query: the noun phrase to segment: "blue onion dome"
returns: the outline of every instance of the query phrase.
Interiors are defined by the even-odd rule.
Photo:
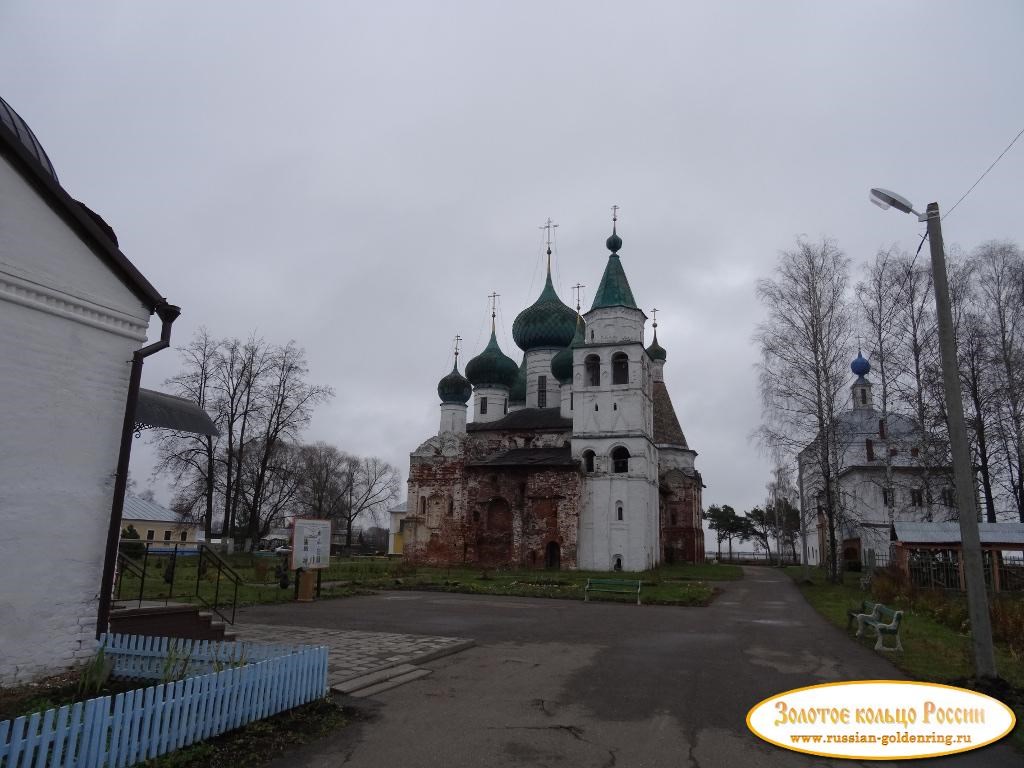
[[[494,386],[512,388],[518,375],[519,368],[514,361],[503,353],[498,344],[492,318],[492,333],[488,344],[480,354],[469,361],[466,366],[466,377],[474,387],[483,387]]]
[[[646,350],[648,357],[653,361],[666,361],[667,357],[667,353],[665,349],[660,346],[657,337],[656,323],[654,329],[654,334],[652,343]]]
[[[858,376],[865,376],[870,372],[871,368],[869,361],[863,357],[859,350],[857,358],[855,358],[851,364],[851,369],[854,374]]]
[[[510,389],[509,396],[509,404],[526,403],[527,385],[527,376],[526,361],[525,356],[522,361],[515,381]]]
[[[437,391],[442,403],[449,404],[466,404],[472,395],[472,387],[469,381],[458,372],[457,356],[452,371],[440,380],[437,387]]]
[[[578,347],[585,346],[585,322],[581,316],[577,315],[576,322],[576,330],[569,347],[561,350],[552,358],[551,365],[552,374],[561,385],[571,382],[573,371],[573,350]]]
[[[549,263],[545,285],[541,294],[535,303],[521,312],[515,319],[512,330],[515,343],[524,351],[541,348],[562,348],[568,346],[574,334],[576,313],[559,299],[552,283]]]

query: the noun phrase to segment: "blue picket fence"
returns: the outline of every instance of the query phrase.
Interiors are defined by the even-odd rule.
[[[158,679],[168,671],[168,649],[174,646],[173,659],[195,659],[196,669],[211,670],[173,682],[93,699],[0,723],[0,768],[109,768],[130,766],[323,697],[327,689],[327,648],[307,646],[266,646],[243,643],[215,643],[113,635],[101,639],[106,657],[114,660],[114,676],[138,679]]]

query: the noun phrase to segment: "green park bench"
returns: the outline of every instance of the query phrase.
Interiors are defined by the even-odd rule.
[[[903,651],[899,633],[903,612],[890,609],[883,604],[876,603],[871,613],[857,614],[858,629],[856,633],[858,637],[862,636],[864,627],[871,627],[876,633],[878,638],[874,650],[894,650]],[[887,635],[894,636],[896,643],[894,647],[885,646],[884,639]]]
[[[641,605],[640,591],[643,582],[639,580],[613,579],[588,579],[585,588],[585,601],[589,601],[590,592],[604,592],[609,593],[632,594],[636,594],[636,604]]]

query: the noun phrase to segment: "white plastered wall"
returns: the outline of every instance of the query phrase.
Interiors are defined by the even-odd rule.
[[[4,345],[0,363],[0,555],[6,585],[0,592],[0,686],[32,680],[55,672],[93,654],[98,595],[132,352],[144,343],[150,312],[4,159],[0,161],[0,328]]]

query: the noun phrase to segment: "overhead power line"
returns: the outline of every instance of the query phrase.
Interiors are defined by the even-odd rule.
[[[978,185],[1012,147],[1024,133],[1024,129],[1022,129],[986,170],[981,175],[977,180],[964,194],[942,217],[944,219],[950,215],[956,208]]]

